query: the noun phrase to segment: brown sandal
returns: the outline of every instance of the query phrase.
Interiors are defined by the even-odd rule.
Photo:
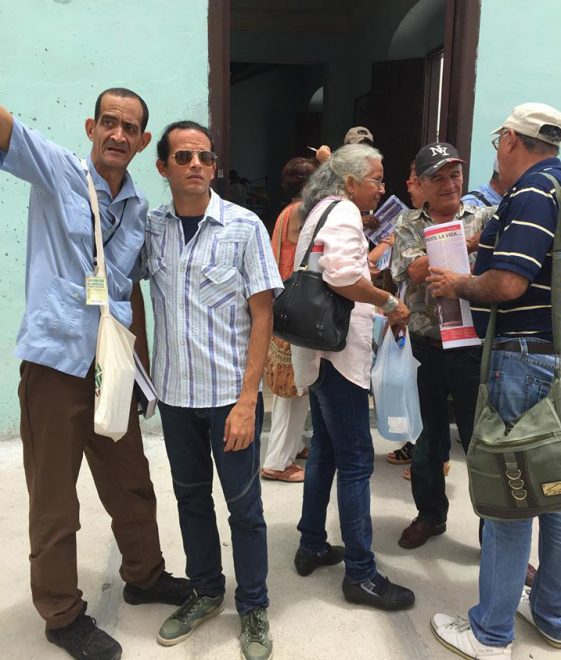
[[[270,470],[263,468],[261,471],[261,478],[268,480],[274,480],[289,483],[302,483],[304,480],[305,469],[300,466],[295,464],[291,464],[283,471]]]

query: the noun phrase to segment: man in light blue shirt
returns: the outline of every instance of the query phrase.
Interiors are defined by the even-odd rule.
[[[216,157],[208,130],[195,122],[185,121],[168,125],[158,144],[158,172],[169,181],[173,201],[148,212],[146,254],[155,322],[153,377],[158,394],[165,442],[170,463],[190,581],[194,590],[192,596],[161,625],[158,642],[170,646],[187,638],[198,624],[222,611],[225,586],[212,492],[213,456],[229,511],[237,587],[235,597],[242,628],[240,640],[244,660],[266,660],[273,653],[267,618],[267,545],[259,478],[260,438],[263,410],[260,382],[271,336],[273,290],[283,286],[263,223],[253,212],[222,199],[209,188],[216,171]]]
[[[129,430],[119,442],[94,434],[94,360],[100,308],[86,304],[85,279],[94,269],[93,223],[85,171],[90,170],[99,202],[108,278],[110,312],[127,327],[131,324],[132,273],[144,241],[147,202],[134,185],[126,169],[133,157],[147,146],[152,136],[145,130],[149,114],[145,102],[135,93],[123,88],[111,88],[98,96],[94,116],[84,124],[93,148],[86,164],[71,152],[51,142],[0,107],[0,169],[30,183],[25,311],[17,341],[16,354],[22,361],[19,391],[24,464],[30,502],[31,587],[34,604],[46,623],[46,639],[68,651],[73,657],[117,660],[121,655],[121,645],[95,625],[95,620],[85,614],[86,604],[77,585],[76,533],[80,526],[76,483],[83,455],[87,458],[100,497],[112,520],[112,528],[122,556],[121,576],[125,582],[124,597],[128,603],[161,602],[180,605],[190,593],[188,583],[165,572],[156,523],[156,501],[142,444],[135,401],[131,405]]]
[[[492,176],[488,184],[484,184],[470,191],[463,196],[461,200],[464,204],[468,204],[477,207],[485,207],[498,206],[506,192],[507,188],[501,181],[498,169],[498,161],[495,159]]]

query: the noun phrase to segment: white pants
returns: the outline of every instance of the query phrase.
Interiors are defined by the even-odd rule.
[[[286,398],[273,395],[271,418],[271,426],[267,451],[264,461],[263,468],[270,470],[284,470],[294,462],[296,455],[304,446],[302,439],[308,408],[308,396]]]

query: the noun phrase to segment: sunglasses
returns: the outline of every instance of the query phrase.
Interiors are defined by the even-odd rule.
[[[197,151],[185,150],[181,150],[171,155],[175,160],[178,165],[183,166],[188,165],[196,154],[201,164],[207,166],[211,166],[216,162],[217,158],[216,154],[214,152],[206,150]]]

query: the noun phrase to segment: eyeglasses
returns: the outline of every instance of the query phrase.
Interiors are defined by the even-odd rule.
[[[495,149],[496,150],[498,150],[500,140],[503,135],[509,131],[502,130],[491,142],[491,143]]]
[[[368,181],[376,184],[378,188],[384,188],[385,186],[385,181],[381,179],[371,178],[364,178],[363,181]]]
[[[181,150],[171,155],[176,161],[177,165],[183,166],[188,165],[196,154],[201,164],[206,166],[210,166],[216,162],[217,158],[216,154],[214,152],[206,150],[195,151],[189,150]]]

